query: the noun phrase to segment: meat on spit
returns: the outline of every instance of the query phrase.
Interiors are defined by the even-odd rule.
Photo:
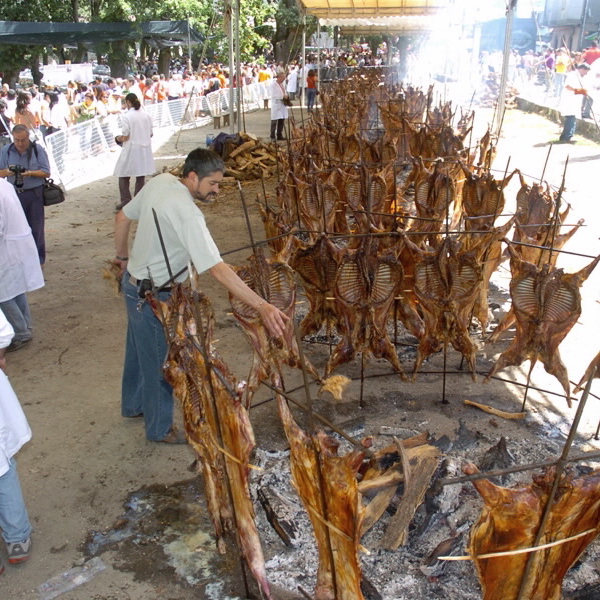
[[[279,385],[281,377],[281,365],[286,364],[294,368],[303,368],[293,327],[296,293],[296,287],[292,269],[277,257],[265,258],[261,250],[257,249],[254,255],[250,257],[248,265],[235,268],[236,272],[245,283],[268,301],[290,317],[286,327],[285,335],[281,338],[273,338],[268,332],[255,309],[242,302],[230,294],[230,300],[234,315],[248,336],[254,349],[253,362],[249,377],[246,398],[246,407],[250,405],[251,397],[261,381],[269,379]],[[305,356],[304,365],[309,375],[319,382],[320,376]]]
[[[562,473],[559,483],[558,492],[538,546],[561,541],[590,530],[588,534],[558,545],[535,551],[523,595],[519,596],[522,578],[529,553],[521,553],[489,558],[476,558],[487,553],[509,552],[532,547],[554,482],[555,468],[550,468],[542,475],[534,476],[532,484],[513,488],[500,487],[485,479],[474,480],[474,485],[484,501],[484,506],[478,520],[471,530],[469,553],[473,557],[483,590],[483,600],[556,600],[560,600],[562,581],[567,571],[600,532],[600,471],[596,470],[586,475],[577,477],[570,473]],[[474,465],[468,464],[463,469],[467,475],[479,472]]]
[[[340,329],[333,303],[333,285],[337,271],[340,256],[342,251],[323,233],[314,244],[297,249],[290,260],[290,266],[299,274],[302,279],[305,294],[309,303],[309,310],[299,326],[301,337],[318,332],[323,325],[328,331],[333,327]]]
[[[478,294],[482,279],[481,268],[475,251],[461,250],[459,243],[447,236],[436,250],[423,250],[405,237],[405,242],[415,262],[415,292],[424,315],[425,334],[420,339],[413,371],[413,380],[422,362],[429,356],[449,343],[466,358],[474,377],[476,352],[477,347],[472,341],[468,332],[473,306]]]
[[[342,252],[334,285],[334,296],[337,302],[338,320],[342,324],[340,333],[342,338],[330,357],[325,371],[328,377],[336,367],[351,360],[357,352],[370,353],[376,357],[387,359],[404,380],[405,376],[394,347],[390,340],[386,329],[389,313],[402,282],[402,267],[394,250],[385,247],[381,248],[378,238],[374,236],[368,236],[361,239],[360,246],[356,249],[346,249]]]
[[[560,357],[558,346],[569,332],[581,314],[581,297],[579,288],[589,276],[600,259],[600,255],[589,264],[576,273],[568,274],[547,264],[540,268],[523,260],[510,246],[512,279],[510,285],[510,291],[516,322],[516,335],[509,348],[501,354],[496,363],[486,378],[486,381],[496,373],[508,366],[518,366],[529,358],[532,369],[538,359],[542,361],[546,371],[556,377],[564,389],[569,406],[571,406],[569,377]]]
[[[186,437],[197,454],[203,472],[208,508],[215,531],[219,552],[225,552],[224,535],[226,531],[236,531],[238,538],[240,551],[260,587],[264,598],[271,598],[260,540],[256,526],[254,509],[249,488],[249,465],[250,455],[255,445],[254,435],[247,410],[243,407],[240,396],[243,391],[213,346],[214,314],[208,298],[178,284],[173,290],[168,304],[150,299],[157,315],[165,321],[170,343],[164,370],[165,378],[172,384],[176,397],[181,401]]]
[[[289,444],[292,480],[312,523],[318,551],[318,564],[315,600],[364,600],[360,585],[361,579],[361,570],[358,557],[361,527],[364,512],[359,495],[356,474],[364,458],[364,454],[361,450],[354,451],[345,456],[337,456],[337,442],[322,432],[310,436],[298,426],[292,415],[285,399],[277,395],[280,414]]]

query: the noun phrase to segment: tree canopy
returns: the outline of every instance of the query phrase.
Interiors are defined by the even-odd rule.
[[[0,5],[0,20],[14,21],[57,22],[125,22],[187,19],[192,27],[204,35],[206,39],[205,47],[197,46],[193,48],[193,64],[196,68],[201,57],[226,63],[229,43],[224,26],[227,0],[98,0],[11,0]],[[269,56],[285,62],[299,49],[302,37],[302,21],[295,0],[240,0],[240,53],[242,61],[254,61]],[[34,76],[39,75],[38,66],[50,50],[63,59],[68,58],[78,63],[87,49],[45,48],[41,46],[0,45],[0,64],[4,72],[4,79],[14,82],[18,74],[23,68],[30,67]],[[107,55],[115,75],[124,76],[129,69],[134,70],[134,46],[131,42],[123,41],[86,48],[100,55]],[[168,68],[170,54],[168,48],[158,66],[163,73]],[[314,31],[314,19],[309,19],[310,29]],[[142,45],[142,51],[147,53],[153,50]]]

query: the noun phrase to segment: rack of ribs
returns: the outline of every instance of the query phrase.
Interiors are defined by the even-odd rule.
[[[337,456],[337,442],[320,431],[311,436],[298,427],[285,400],[278,394],[277,399],[281,418],[290,447],[290,457],[292,480],[312,523],[318,552],[318,564],[315,600],[363,600],[360,584],[362,574],[358,557],[361,527],[364,511],[358,490],[356,475],[364,458],[364,451],[354,451],[345,456]]]
[[[172,384],[175,394],[181,401],[186,437],[197,455],[203,471],[208,508],[215,531],[219,552],[225,552],[224,532],[236,530],[240,551],[260,587],[265,598],[271,598],[260,540],[255,522],[255,515],[248,482],[250,455],[255,445],[254,435],[247,410],[243,407],[240,396],[243,389],[237,382],[215,350],[213,343],[214,315],[208,298],[178,284],[173,290],[168,304],[151,301],[159,316],[168,315],[171,332],[168,355],[164,370],[165,378]]]
[[[341,252],[338,269],[333,288],[342,339],[330,356],[326,369],[326,376],[330,375],[337,366],[351,360],[357,352],[370,353],[376,357],[387,359],[404,380],[405,376],[394,347],[389,338],[386,327],[391,307],[402,283],[402,265],[398,262],[396,250],[385,247],[381,248],[379,239],[373,236],[362,237],[358,249],[346,249]]]
[[[302,280],[305,294],[309,303],[309,310],[299,326],[301,337],[318,332],[324,325],[327,331],[334,327],[339,330],[340,326],[332,301],[333,291],[333,284],[336,275],[341,252],[326,235],[322,234],[314,244],[297,249],[290,261],[291,268],[299,274]]]
[[[496,373],[508,366],[518,366],[529,358],[532,369],[539,358],[542,362],[546,371],[558,379],[564,390],[568,403],[571,407],[569,377],[560,357],[558,346],[569,332],[581,314],[581,302],[580,287],[589,276],[600,259],[600,255],[587,266],[575,273],[568,274],[547,264],[540,268],[523,260],[509,245],[509,252],[511,256],[511,274],[510,293],[516,321],[516,335],[509,348],[501,354],[493,368],[487,376],[486,381]]]
[[[469,553],[473,558],[483,590],[483,600],[517,600],[525,567],[529,554],[524,553],[481,559],[476,558],[487,553],[507,552],[530,548],[534,543],[545,507],[555,478],[555,468],[550,468],[542,475],[534,476],[532,484],[511,488],[500,487],[484,479],[474,480],[473,484],[483,499],[484,505],[478,520],[471,530]],[[557,495],[539,545],[560,541],[592,529],[589,534],[561,544],[535,552],[522,600],[560,600],[562,581],[567,571],[600,532],[600,469],[578,477],[571,472],[561,474]],[[468,464],[462,469],[469,475],[479,472],[474,465]]]
[[[230,294],[229,297],[234,315],[251,341],[254,351],[253,360],[248,381],[246,397],[246,407],[250,406],[252,396],[261,381],[271,379],[279,384],[281,380],[281,367],[284,363],[293,368],[302,368],[297,342],[294,334],[293,325],[296,295],[296,286],[292,269],[284,262],[276,258],[265,258],[262,250],[258,249],[249,259],[249,264],[242,267],[235,267],[235,271],[248,286],[287,315],[289,319],[284,336],[280,339],[271,337],[262,322],[257,311]],[[304,356],[304,366],[310,376],[320,382],[320,377],[310,361]]]
[[[404,242],[412,255],[415,265],[415,293],[419,301],[424,317],[425,332],[420,339],[413,371],[413,381],[423,361],[449,343],[466,358],[474,377],[475,368],[476,346],[471,340],[468,331],[473,306],[478,294],[482,279],[481,268],[475,252],[461,250],[459,243],[447,237],[436,250],[423,250],[406,238]]]
[[[465,218],[465,230],[470,231],[488,230],[493,227],[496,217],[501,214],[505,204],[504,189],[517,171],[514,171],[503,179],[497,181],[490,172],[486,171],[482,174],[477,174],[469,169],[462,161],[461,166],[466,178],[462,190],[462,205]]]

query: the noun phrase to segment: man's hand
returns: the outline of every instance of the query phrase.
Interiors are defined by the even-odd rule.
[[[124,257],[118,257],[118,256],[113,260],[113,264],[119,269],[119,276],[122,276],[127,267],[128,262],[128,258]]]
[[[257,310],[263,322],[273,336],[278,337],[282,337],[285,333],[286,328],[290,318],[273,305],[266,302],[266,301],[258,306]]]

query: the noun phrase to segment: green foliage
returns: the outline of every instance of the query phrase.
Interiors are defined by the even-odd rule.
[[[0,3],[0,20],[45,21],[64,22],[176,20],[189,19],[190,25],[206,37],[206,47],[193,46],[194,64],[203,56],[223,62],[228,60],[229,40],[224,26],[225,0],[9,0]],[[302,20],[295,0],[240,0],[240,53],[242,61],[254,61],[284,47],[287,53],[290,47],[295,53],[300,45]],[[0,46],[0,64],[5,72],[16,72],[33,61],[37,61],[43,49],[39,46],[6,46]],[[109,53],[114,61],[131,60],[134,45],[128,42],[95,47],[98,54]],[[307,21],[307,33],[312,33],[316,27],[316,21],[310,17]],[[129,59],[125,58],[129,47]]]

